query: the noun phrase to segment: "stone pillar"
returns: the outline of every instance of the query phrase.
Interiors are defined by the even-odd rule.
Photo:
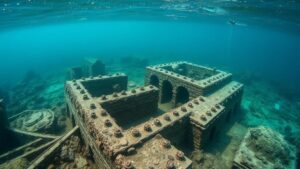
[[[160,80],[159,83],[159,103],[161,103],[162,96],[162,92],[163,82],[162,84],[163,80]]]
[[[177,90],[177,86],[175,85],[173,86],[172,95],[172,101],[171,99],[172,104],[176,107],[176,103],[177,105],[176,100]]]
[[[202,134],[201,129],[194,125],[192,127],[192,135],[193,139],[192,137],[193,142],[193,146],[194,150],[200,150],[201,146],[201,141],[202,137],[201,139]]]

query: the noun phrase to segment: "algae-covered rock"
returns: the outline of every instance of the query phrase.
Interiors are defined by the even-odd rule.
[[[29,165],[29,163],[27,159],[23,158],[17,158],[17,159],[1,164],[0,167],[2,169],[23,169],[28,167]]]
[[[256,128],[251,128],[246,135],[236,155],[234,162],[236,166],[239,166],[239,168],[264,169],[266,169],[295,168],[295,157],[296,153],[294,147],[284,140],[283,136],[269,128],[261,126]]]

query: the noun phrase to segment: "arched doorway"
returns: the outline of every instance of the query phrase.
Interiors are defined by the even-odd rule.
[[[173,92],[173,87],[171,83],[169,81],[165,80],[165,82],[164,80],[162,84],[161,99],[161,103],[167,103],[171,101],[172,100]]]
[[[157,76],[156,75],[152,75],[150,78],[150,84],[154,86],[159,87],[159,80]]]
[[[176,95],[176,99],[175,101],[176,105],[180,105],[185,103],[189,101],[189,94],[188,90],[184,87],[181,86],[177,88],[176,93],[177,91]]]

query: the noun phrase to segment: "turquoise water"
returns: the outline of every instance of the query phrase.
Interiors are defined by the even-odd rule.
[[[63,86],[66,70],[72,66],[80,65],[83,59],[87,57],[97,57],[105,63],[109,71],[115,72],[123,71],[133,76],[131,80],[138,84],[143,84],[143,69],[133,67],[120,69],[120,59],[130,56],[145,59],[151,64],[166,63],[172,61],[184,60],[225,70],[233,73],[235,79],[245,84],[245,93],[242,105],[242,112],[244,116],[239,122],[245,128],[263,125],[271,128],[285,136],[289,143],[296,146],[299,152],[300,138],[300,77],[300,3],[296,1],[248,1],[232,0],[192,1],[132,1],[128,2],[120,1],[109,2],[99,1],[52,1],[42,0],[12,1],[2,0],[0,6],[0,97],[7,98],[8,114],[12,115],[22,110],[32,108],[51,108],[51,103],[63,104]],[[42,78],[27,84],[20,83],[28,71],[34,72]],[[44,101],[36,99],[35,91],[25,92],[32,83],[42,83],[40,93],[36,95]],[[25,96],[15,97],[20,93],[23,87]],[[27,106],[18,108],[19,103]]]
[[[20,28],[16,28],[11,30],[4,30],[0,34],[1,67],[1,77],[8,79],[12,78],[12,73],[16,77],[23,75],[23,71],[30,69],[41,71],[53,70],[52,67],[59,69],[63,69],[67,66],[74,65],[83,57],[99,57],[105,60],[131,55],[135,55],[147,58],[156,62],[160,62],[179,59],[231,69],[240,69],[258,72],[272,78],[277,81],[289,81],[298,82],[299,64],[297,56],[300,52],[299,46],[300,42],[300,36],[297,34],[253,25],[245,26],[237,26],[229,25],[226,20],[190,22],[177,21],[151,21],[133,20],[123,21],[87,21],[75,23],[57,24]],[[18,67],[11,70],[12,64]],[[10,74],[6,74],[9,69]],[[164,60],[159,61],[158,58]]]

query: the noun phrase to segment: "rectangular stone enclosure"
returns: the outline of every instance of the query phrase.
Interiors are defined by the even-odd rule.
[[[168,168],[180,168],[184,169],[191,168],[192,161],[186,156],[182,147],[187,147],[195,150],[202,149],[209,142],[213,140],[225,123],[230,122],[236,114],[241,102],[243,91],[243,85],[232,80],[232,74],[223,71],[202,66],[186,62],[176,62],[146,67],[145,76],[145,86],[129,90],[127,88],[128,79],[125,74],[103,75],[87,78],[83,78],[66,82],[65,89],[66,100],[69,114],[74,124],[78,125],[85,143],[89,146],[97,165],[101,168],[122,168],[131,169],[157,168],[161,169]],[[166,104],[172,105],[167,109],[160,108]]]

